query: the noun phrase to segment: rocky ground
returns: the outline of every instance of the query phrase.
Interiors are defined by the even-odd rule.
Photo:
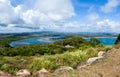
[[[104,58],[97,61],[96,61],[89,66],[87,66],[83,68],[78,69],[74,71],[65,72],[61,74],[56,75],[55,77],[120,77],[120,49],[113,49],[109,51],[104,55]]]

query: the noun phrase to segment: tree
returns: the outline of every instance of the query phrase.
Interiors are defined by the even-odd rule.
[[[91,38],[90,41],[93,45],[97,45],[102,43],[96,38]]]
[[[115,43],[116,44],[120,43],[120,34],[119,34]]]

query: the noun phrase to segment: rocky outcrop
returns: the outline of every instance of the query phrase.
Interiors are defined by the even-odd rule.
[[[103,58],[104,51],[103,53],[103,51],[99,51],[101,52],[98,52],[98,56],[96,57],[89,58],[86,62],[80,63],[77,67],[77,69],[79,69],[87,66],[98,60]]]
[[[31,74],[32,73],[28,70],[26,69],[23,69],[19,70],[16,74],[16,76],[23,77],[30,76]]]
[[[94,58],[89,58],[87,61],[87,65],[89,65],[96,61],[97,60],[102,58],[104,57],[92,57]]]

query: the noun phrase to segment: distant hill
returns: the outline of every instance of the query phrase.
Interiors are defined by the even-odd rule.
[[[7,35],[5,36],[10,35],[8,36],[12,35],[17,36],[22,36],[26,35],[27,37],[27,35],[38,34],[57,34],[70,35],[76,35],[90,37],[117,37],[118,33],[116,33],[110,32],[112,33],[108,32],[109,33],[105,32],[63,32],[49,31],[41,31],[39,32],[31,32],[17,33],[0,33],[0,36],[4,36]]]

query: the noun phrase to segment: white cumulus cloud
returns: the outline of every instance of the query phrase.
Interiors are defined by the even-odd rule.
[[[19,28],[21,24],[21,27],[26,27],[24,28],[30,27],[41,29],[46,29],[52,26],[53,25],[59,26],[63,23],[67,20],[75,15],[73,6],[71,2],[71,0],[27,0],[23,2],[25,3],[21,4],[18,4],[20,5],[14,6],[12,5],[10,0],[0,0],[0,26],[5,26],[5,25],[8,26],[9,24],[13,24],[13,27],[6,28],[6,30],[9,30],[9,28],[13,28],[18,26]],[[5,29],[4,27],[0,29],[3,29],[1,30]]]
[[[113,11],[115,9],[120,5],[120,0],[108,0],[108,1],[105,5],[101,7],[101,11],[105,13],[109,13]]]
[[[13,23],[17,20],[17,16],[15,15],[13,7],[11,5],[9,0],[0,0],[0,24],[7,24],[5,25],[12,23]]]
[[[91,22],[95,22],[99,17],[100,16],[96,13],[89,13],[87,16],[88,21]]]
[[[79,22],[71,22],[67,23],[63,26],[60,26],[58,29],[59,32],[60,28],[63,29],[60,31],[69,32],[116,32],[116,33],[120,32],[119,26],[120,28],[120,23],[112,20],[106,19],[103,20],[90,23],[86,23],[82,24]]]

